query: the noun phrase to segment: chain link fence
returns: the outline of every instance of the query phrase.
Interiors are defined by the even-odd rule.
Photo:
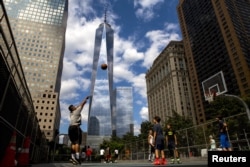
[[[212,135],[216,142],[217,149],[220,150],[219,135],[219,126],[217,120],[213,120],[206,123],[179,130],[176,130],[176,132],[178,143],[177,148],[181,159],[182,158],[189,158],[196,159],[207,158],[207,152],[210,148],[209,140],[209,136]],[[249,121],[246,113],[239,113],[239,114],[224,118],[224,120],[228,125],[228,136],[231,146],[234,151],[239,151],[250,150],[249,139],[250,141],[250,121]],[[122,150],[119,150],[119,156],[118,160],[140,160],[147,161],[149,153],[149,147],[148,142],[146,137],[145,139],[141,140],[126,141]],[[69,159],[70,155],[70,147],[65,145],[60,148],[56,149],[53,156],[55,161],[64,161]],[[92,156],[92,161],[99,162],[100,160],[99,149],[94,149]],[[165,148],[165,154],[168,159],[169,157],[169,152],[166,146]]]
[[[181,158],[198,157],[207,157],[207,152],[210,148],[209,140],[209,136],[212,135],[216,142],[217,149],[220,150],[219,135],[219,126],[217,121],[213,120],[203,124],[179,130],[176,131],[177,138],[178,142],[177,148]],[[247,113],[240,113],[240,114],[229,117],[224,118],[224,120],[228,125],[228,135],[229,141],[233,150],[238,151],[250,150],[250,146],[249,142],[250,138],[250,122],[247,117]],[[128,142],[124,144],[124,150],[122,150],[120,155],[120,159],[127,160],[147,160],[148,156],[148,144],[147,139],[141,140],[136,141]],[[169,153],[166,146],[165,149],[165,153],[168,157]]]

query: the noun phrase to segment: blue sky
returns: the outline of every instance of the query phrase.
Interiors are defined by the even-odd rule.
[[[66,35],[66,46],[63,64],[63,69],[60,100],[61,116],[60,133],[67,133],[69,121],[69,116],[68,105],[73,104],[78,105],[81,101],[89,93],[91,72],[93,58],[95,31],[104,20],[104,16],[105,6],[107,6],[107,22],[110,24],[114,31],[114,86],[129,86],[133,87],[134,106],[133,113],[135,128],[135,134],[140,134],[140,125],[142,121],[148,120],[148,109],[146,91],[145,75],[147,71],[151,66],[154,60],[167,45],[172,40],[182,40],[179,26],[176,8],[179,0],[88,0],[69,0],[69,12]],[[87,118],[88,104],[86,104],[82,112],[82,124],[81,128],[86,132],[87,124]]]

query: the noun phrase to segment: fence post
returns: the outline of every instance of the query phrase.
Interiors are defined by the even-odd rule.
[[[242,150],[240,145],[239,142],[238,134],[236,132],[236,138],[238,147],[240,151]]]
[[[129,157],[130,155],[130,160],[132,160],[132,153],[133,155],[132,147],[132,143],[130,143],[130,153]]]
[[[245,129],[243,129],[245,138],[246,138],[247,143],[248,147],[249,151],[250,150],[250,146],[249,141],[247,137],[247,135],[245,131]]]
[[[188,149],[188,155],[190,158],[190,152],[189,141],[187,132],[187,128],[186,131],[186,136]]]
[[[204,128],[204,125],[202,126],[204,138],[205,140],[207,150],[208,148],[208,147],[206,135]]]

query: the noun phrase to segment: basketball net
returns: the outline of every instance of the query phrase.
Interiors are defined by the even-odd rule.
[[[206,100],[210,103],[214,101],[214,97],[216,96],[216,92],[212,93],[207,93],[206,96]]]
[[[214,94],[212,93],[207,93],[206,95],[206,99],[208,102],[209,103],[213,102],[214,100]]]

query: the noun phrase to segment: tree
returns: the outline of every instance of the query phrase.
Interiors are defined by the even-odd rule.
[[[181,129],[185,129],[185,128],[193,126],[193,123],[191,119],[184,116],[179,115],[177,112],[173,111],[173,116],[171,117],[167,117],[165,120],[164,125],[165,123],[164,130],[166,130],[166,125],[169,124],[170,124],[173,129],[177,130]]]
[[[147,137],[150,129],[151,131],[153,128],[153,124],[149,121],[145,121],[141,123],[141,131],[140,129],[141,133],[138,137],[143,140],[143,139],[147,139]]]

